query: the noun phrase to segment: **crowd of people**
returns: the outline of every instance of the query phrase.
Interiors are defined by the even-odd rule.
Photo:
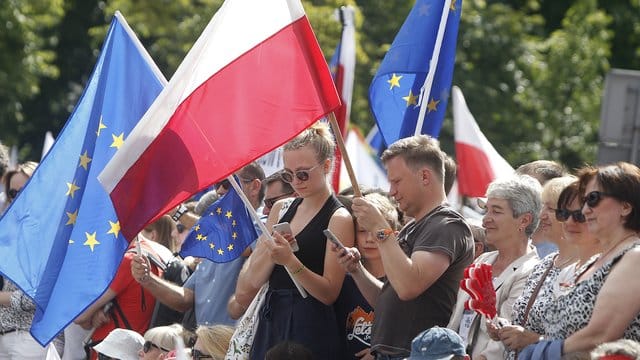
[[[481,224],[462,216],[446,199],[456,174],[455,161],[442,151],[436,139],[421,134],[392,143],[381,157],[390,185],[390,189],[348,189],[336,195],[330,183],[336,145],[327,125],[319,122],[297,136],[283,147],[284,168],[267,177],[258,163],[252,162],[236,172],[242,191],[264,224],[253,224],[259,235],[238,259],[225,263],[178,255],[182,242],[211,204],[226,194],[232,185],[226,180],[176,208],[143,229],[125,253],[110,288],[52,341],[63,359],[171,359],[184,350],[193,359],[522,359],[637,359],[640,353],[640,282],[635,280],[634,267],[640,260],[640,168],[627,162],[579,168],[572,175],[557,162],[541,160],[520,166],[512,176],[494,179],[477,206],[484,211]],[[10,279],[0,277],[0,359],[43,359],[46,350],[28,334],[36,306]],[[490,264],[497,316],[489,319],[470,306],[470,294],[459,286],[466,269],[473,264]],[[8,170],[6,149],[0,147],[0,175],[4,188],[0,198],[0,211],[10,205],[38,165],[30,161]],[[328,229],[338,241],[329,241],[324,230]]]

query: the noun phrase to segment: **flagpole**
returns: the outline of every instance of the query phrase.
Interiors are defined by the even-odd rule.
[[[265,237],[267,241],[274,243],[274,241],[271,235],[255,210],[253,206],[248,199],[235,179],[236,178],[232,175],[226,178],[229,181],[249,212],[253,220],[259,227],[262,233]],[[307,292],[288,269],[283,266],[289,275],[292,281],[300,293],[303,298],[307,298]]]
[[[420,110],[414,135],[418,135],[421,134],[430,94],[434,79],[439,57],[445,31],[450,8],[452,0],[445,0],[440,23],[434,48],[430,62],[429,69],[425,82],[422,88],[422,94],[420,102]]]
[[[341,131],[334,113],[330,112],[328,116],[329,118],[330,125],[332,129],[339,149],[342,155],[342,160],[343,160],[351,182],[354,194],[354,196],[358,197],[362,196],[359,186],[346,149]],[[341,164],[336,164],[337,167]]]

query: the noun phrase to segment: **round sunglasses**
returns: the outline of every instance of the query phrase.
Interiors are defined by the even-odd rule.
[[[573,210],[573,211],[566,209],[555,209],[555,216],[557,221],[562,222],[566,222],[569,218],[573,218],[574,221],[578,223],[583,223],[587,220],[581,210]]]
[[[591,208],[593,208],[597,207],[601,200],[606,197],[612,197],[612,195],[610,194],[599,191],[593,191],[589,193],[582,199],[584,205],[585,204]]]
[[[152,347],[158,349],[163,352],[169,352],[170,350],[165,349],[155,344],[150,341],[146,341],[143,346],[143,351],[144,353],[148,353],[150,351]]]
[[[298,180],[302,181],[306,181],[309,179],[311,171],[315,170],[317,168],[323,164],[321,163],[309,169],[304,170],[296,170],[295,173],[289,170],[283,170],[280,175],[283,181],[287,182],[288,183],[292,183],[294,180],[294,175]]]
[[[288,192],[290,193],[286,193],[273,197],[264,199],[264,201],[265,207],[270,208],[268,209],[272,208],[276,201],[283,199],[292,195],[295,192]]]

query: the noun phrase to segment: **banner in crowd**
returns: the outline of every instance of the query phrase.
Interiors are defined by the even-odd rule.
[[[46,344],[104,292],[113,278],[128,244],[120,229],[120,224],[108,195],[97,181],[97,176],[112,156],[117,153],[133,128],[161,91],[166,81],[120,13],[116,13],[109,29],[97,63],[80,99],[58,138],[29,181],[0,220],[0,246],[3,259],[0,263],[0,272],[16,284],[34,301],[37,308],[30,332],[39,343]]]
[[[300,2],[296,0],[226,0],[187,55],[167,86],[134,130],[122,149],[111,161],[100,176],[100,180],[110,194],[120,220],[125,237],[132,238],[144,225],[173,208],[192,194],[231,174],[243,166],[288,141],[317,120],[341,105],[326,62]]]

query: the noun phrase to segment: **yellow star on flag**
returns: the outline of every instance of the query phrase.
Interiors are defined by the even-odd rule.
[[[66,183],[68,188],[67,193],[64,195],[71,196],[72,199],[73,198],[76,191],[80,189],[75,183],[75,179],[72,183]]]
[[[101,130],[107,128],[102,121],[102,117],[101,115],[99,122],[98,130],[96,132],[97,136],[100,136]]]
[[[70,239],[69,242],[69,244],[74,244],[75,242],[74,241]]]
[[[88,152],[86,149],[84,153],[80,157],[80,162],[79,166],[85,168],[83,169],[88,170],[88,164],[93,160],[89,157],[88,156]]]
[[[121,134],[117,136],[114,134],[112,134],[113,141],[110,147],[114,147],[118,149],[123,145],[124,141],[124,133],[121,133]]]
[[[221,208],[217,208],[216,213],[217,211],[218,216],[219,215],[222,213],[222,209]]]
[[[112,234],[117,238],[119,233],[121,229],[120,226],[119,221],[114,222],[108,221],[110,226],[110,230],[106,233],[108,234]]]
[[[400,79],[404,76],[398,76],[394,73],[390,79],[386,81],[390,84],[390,86],[389,90],[393,89],[393,87],[400,87]]]
[[[432,98],[430,102],[427,104],[428,112],[435,111],[437,111],[437,106],[440,101],[441,100],[437,100],[437,101]]]
[[[230,251],[232,251],[234,247],[233,244],[228,244],[230,245],[226,248]]]
[[[90,247],[92,252],[94,251],[94,248],[95,246],[100,244],[100,243],[96,238],[96,232],[95,232],[92,234],[87,233],[85,232],[87,240],[82,244]]]
[[[417,105],[417,96],[413,95],[411,88],[407,96],[401,98],[406,101],[406,106],[408,107],[411,105]]]
[[[197,240],[201,240],[203,239],[203,235],[199,233],[200,234],[197,234],[196,238]]]
[[[194,229],[195,231],[199,231],[200,229],[200,225],[199,224],[195,226]]]
[[[233,218],[232,217],[232,213],[231,211],[227,211],[225,214],[225,216],[229,219]]]
[[[74,212],[70,213],[71,212],[66,212],[67,217],[68,215],[68,220],[65,225],[75,225],[77,218],[78,214],[78,210],[77,208]]]
[[[233,220],[232,222],[232,226],[235,227],[236,225],[236,220]]]
[[[455,5],[456,1],[454,0],[453,0],[450,5],[450,10],[452,11],[456,11],[456,3]]]
[[[224,253],[225,252],[221,249],[218,249],[217,251],[219,255],[223,255]]]
[[[202,241],[206,241],[207,240],[207,236],[203,236],[202,239]]]
[[[214,243],[210,243],[209,245],[211,249],[214,249],[215,245]]]
[[[238,236],[236,232],[233,232],[232,234],[232,238],[235,240]]]

